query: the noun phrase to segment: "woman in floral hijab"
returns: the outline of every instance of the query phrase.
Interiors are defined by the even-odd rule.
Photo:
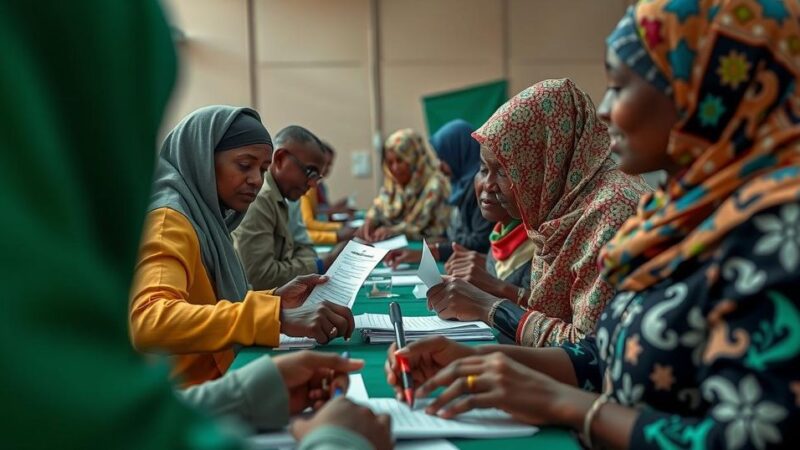
[[[577,341],[592,331],[603,308],[613,295],[613,287],[602,278],[596,261],[601,248],[615,235],[620,226],[635,213],[638,200],[649,188],[640,177],[632,177],[621,172],[612,158],[606,126],[598,117],[590,97],[568,79],[542,81],[522,91],[495,112],[472,136],[481,144],[482,170],[487,170],[487,181],[502,206],[523,223],[527,238],[533,242],[530,285],[520,288],[474,271],[469,282],[490,295],[455,287],[431,290],[428,298],[441,317],[465,320],[486,320],[509,338],[524,346],[536,347]],[[470,310],[478,311],[475,316],[468,316]]]
[[[405,234],[410,240],[420,240],[426,237],[441,237],[446,231],[450,218],[450,208],[448,204],[451,189],[448,177],[441,172],[439,161],[423,137],[411,129],[403,129],[395,132],[385,141],[383,166],[384,176],[384,185],[367,214],[364,226],[358,231],[357,236],[370,241],[378,241],[396,235]]]
[[[800,440],[800,258],[800,7],[795,1],[708,1],[654,0],[633,6],[607,41],[608,92],[598,112],[608,122],[612,149],[620,155],[622,169],[634,173],[663,168],[670,174],[665,186],[642,200],[636,217],[627,223],[601,254],[604,273],[619,291],[601,316],[594,336],[558,349],[467,349],[446,341],[414,343],[404,353],[412,353],[410,367],[433,376],[420,390],[422,395],[441,385],[450,386],[428,409],[434,413],[460,394],[469,394],[441,412],[446,418],[474,407],[498,407],[529,423],[566,425],[580,432],[589,448],[593,443],[612,448],[661,449],[699,448],[740,449],[786,448]],[[418,363],[435,361],[441,366],[463,357],[443,371]],[[468,356],[498,350],[506,352],[490,357]]]

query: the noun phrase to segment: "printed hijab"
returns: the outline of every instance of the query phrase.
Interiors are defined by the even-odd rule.
[[[591,98],[568,79],[542,81],[522,91],[499,109],[473,136],[497,158],[511,180],[521,217],[529,238],[535,243],[531,275],[531,293],[527,306],[533,311],[545,312],[549,317],[572,321],[579,315],[577,327],[583,333],[591,331],[602,308],[613,292],[610,286],[601,282],[597,261],[600,250],[634,212],[639,198],[648,188],[640,178],[621,174],[611,157],[607,127],[597,116]],[[548,326],[541,323],[520,328],[519,342],[529,345],[544,345],[542,331]],[[553,342],[580,337],[580,335],[548,337]]]
[[[800,33],[798,7],[796,2],[718,1],[684,2],[656,0],[632,6],[607,41],[610,50],[615,52],[626,65],[673,100],[681,118],[671,132],[667,153],[684,169],[669,180],[665,187],[642,200],[636,217],[630,220],[602,253],[601,261],[607,278],[621,290],[641,291],[667,278],[684,262],[709,254],[730,230],[752,217],[758,210],[800,198],[800,101],[796,91],[800,60]]]

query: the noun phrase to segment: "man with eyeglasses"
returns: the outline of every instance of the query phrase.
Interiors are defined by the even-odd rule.
[[[297,201],[309,188],[316,188],[316,183],[320,180],[325,158],[319,139],[308,130],[300,126],[292,125],[280,130],[274,138],[274,150],[272,163],[264,175],[264,183],[254,202],[250,205],[243,220],[233,233],[234,245],[239,255],[252,288],[256,290],[266,290],[281,286],[298,276],[325,272],[339,252],[332,252],[323,258],[319,258],[308,240],[297,242],[291,226],[287,201]],[[349,321],[352,314],[349,309],[325,302],[323,308],[308,309],[307,326],[310,330],[295,330],[298,337],[306,331],[311,332],[317,322],[342,323]],[[329,332],[328,340],[344,334],[346,327],[333,327]],[[298,305],[286,305],[282,308],[291,308]]]

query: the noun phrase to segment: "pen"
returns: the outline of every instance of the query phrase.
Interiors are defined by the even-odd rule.
[[[343,395],[343,391],[341,387],[340,386],[336,386],[334,390],[333,397],[334,398],[336,398],[342,395]],[[341,356],[345,359],[349,359],[349,353],[348,351],[344,351]]]
[[[395,335],[395,342],[398,350],[406,346],[403,322],[400,306],[397,302],[391,302],[389,306],[390,312],[390,318],[394,327]],[[404,397],[410,408],[413,408],[414,402],[414,397],[413,384],[410,367],[405,357],[396,357],[401,369]]]

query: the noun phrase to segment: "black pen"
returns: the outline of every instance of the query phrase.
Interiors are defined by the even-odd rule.
[[[394,327],[395,335],[395,342],[398,350],[406,346],[403,324],[403,320],[400,305],[396,302],[391,302],[389,306],[390,319]],[[407,359],[403,357],[396,357],[401,369],[404,397],[410,408],[413,408],[414,402],[414,398],[413,383],[409,364]]]

